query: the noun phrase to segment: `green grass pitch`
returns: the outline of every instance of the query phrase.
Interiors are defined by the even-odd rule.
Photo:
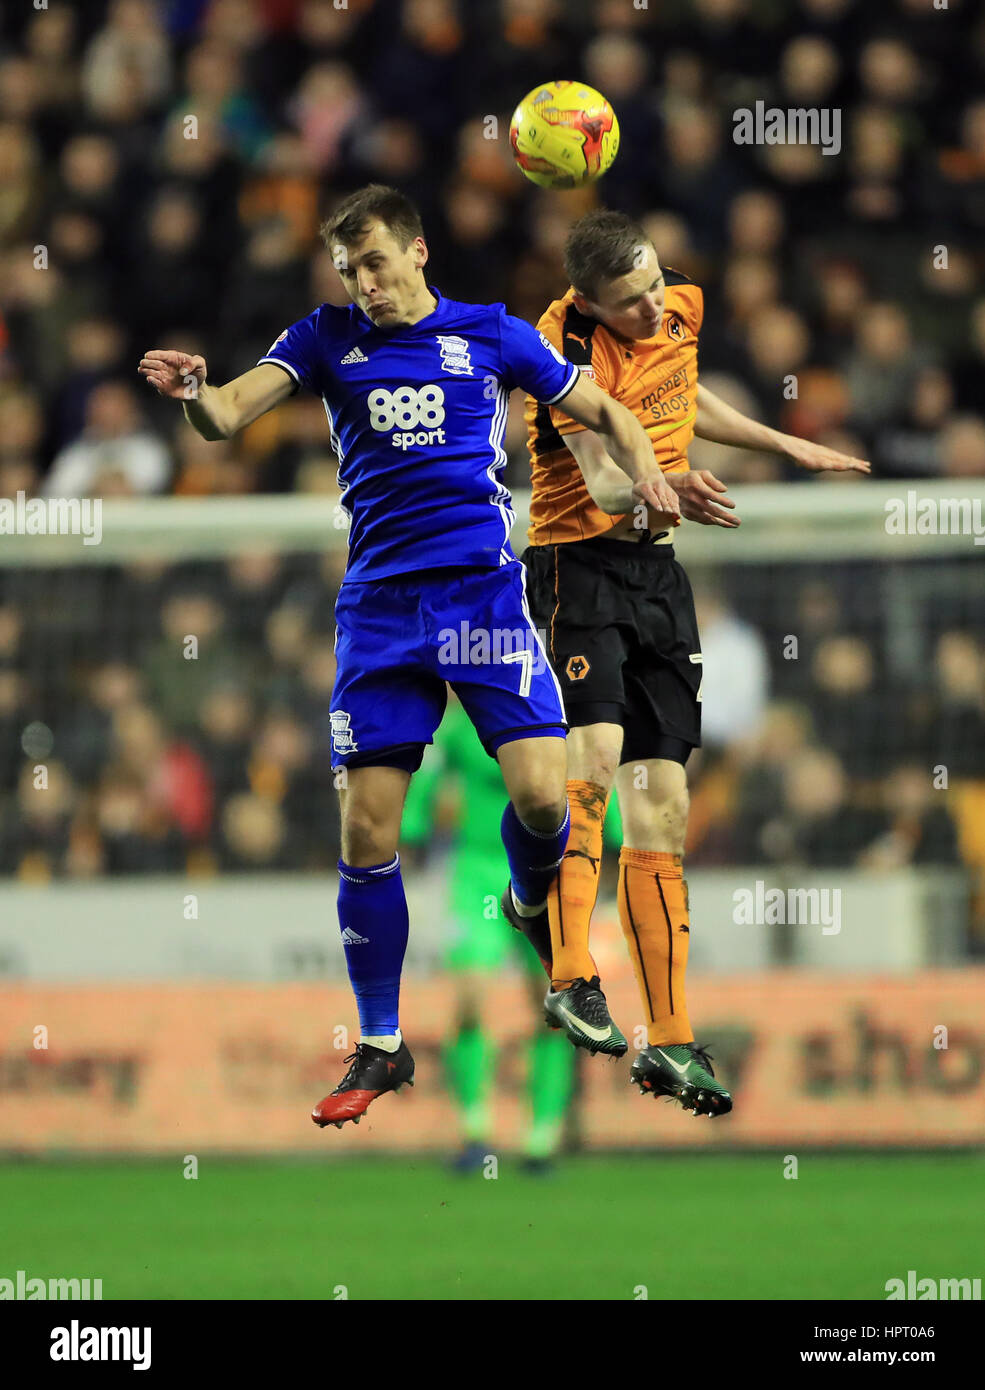
[[[797,1180],[783,1178],[783,1155],[586,1157],[566,1159],[551,1176],[526,1176],[514,1160],[502,1158],[496,1179],[453,1175],[434,1159],[228,1160],[201,1158],[197,1180],[183,1178],[181,1159],[0,1163],[0,1276],[102,1278],[104,1299],[333,1299],[343,1285],[350,1299],[633,1299],[642,1284],[650,1299],[882,1299],[887,1280],[915,1269],[920,1277],[981,1277],[983,1157],[978,1155],[800,1155]]]

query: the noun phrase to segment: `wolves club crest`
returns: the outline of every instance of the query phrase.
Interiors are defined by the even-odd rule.
[[[587,658],[581,655],[570,657],[566,664],[565,672],[570,680],[575,681],[583,679],[588,673],[591,668]]]

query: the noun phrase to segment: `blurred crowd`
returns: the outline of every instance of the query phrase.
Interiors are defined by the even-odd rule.
[[[352,0],[94,0],[84,5],[6,6],[0,19],[0,496],[336,492],[336,469],[320,401],[299,397],[228,442],[206,443],[136,376],[146,348],[176,346],[204,354],[217,382],[249,368],[287,325],[321,302],[346,299],[317,226],[341,195],[373,178],[404,188],[422,208],[438,286],[451,297],[497,301],[533,321],[566,286],[560,256],[569,223],[600,197],[597,188],[559,194],[534,189],[511,164],[506,131],[514,102],[545,77],[581,76],[606,93],[620,117],[622,150],[600,196],[644,220],[663,259],[705,287],[702,378],[737,406],[775,425],[871,457],[882,476],[985,476],[985,10],[971,0],[718,0]],[[225,562],[0,572],[0,872],[30,880],[138,872],[332,868],[338,855],[338,813],[325,724],[335,667],[332,610],[345,556],[337,548],[320,557],[244,554]],[[985,601],[973,562],[950,561],[948,575],[911,563],[903,580],[886,564],[831,571],[724,570],[699,584],[706,746],[694,759],[689,862],[857,866],[968,865],[985,916]],[[832,158],[809,146],[738,146],[731,140],[733,111],[755,104],[840,109],[843,152]],[[791,476],[782,461],[697,445],[692,463],[756,482]],[[509,484],[530,478],[520,409],[508,422]]]
[[[942,601],[941,569],[909,565],[904,578],[908,603],[886,603],[876,565],[853,565],[834,583],[814,572],[784,573],[782,586],[768,569],[718,576],[713,588],[703,579],[695,595],[703,652],[703,749],[695,755],[688,861],[700,865],[745,863],[887,870],[913,865],[968,866],[985,888],[985,600],[973,561],[950,571],[947,601]]]
[[[562,194],[534,189],[510,162],[507,133],[512,105],[545,77],[582,76],[609,96],[621,121],[622,151],[600,195],[646,221],[663,261],[693,276],[707,291],[701,370],[730,401],[773,424],[872,457],[879,473],[895,477],[985,475],[985,290],[985,12],[976,0],[880,0],[583,0],[91,0],[86,5],[5,6],[0,24],[0,493],[184,494],[334,490],[335,467],[319,402],[296,400],[230,442],[206,445],[135,373],[143,350],[174,345],[203,353],[217,382],[250,367],[286,325],[344,292],[316,229],[338,198],[371,178],[398,185],[422,207],[438,284],[451,297],[496,301],[533,321],[565,286],[560,251],[571,220],[600,197],[597,188]],[[842,152],[835,158],[810,145],[735,145],[732,114],[761,100],[769,106],[839,109]],[[518,409],[509,430],[509,483],[520,486],[529,474]],[[744,476],[761,480],[784,475],[780,459],[744,458]]]
[[[345,553],[317,559],[245,554],[221,563],[20,571],[8,574],[0,614],[0,871],[26,880],[138,873],[334,869],[339,853],[338,797],[330,767],[328,717],[335,667],[333,606]]]
[[[322,556],[246,552],[226,560],[7,572],[0,612],[0,873],[30,881],[134,873],[333,869],[340,851],[337,795],[330,767],[329,707],[335,669],[333,605],[344,562],[343,547]],[[876,872],[912,866],[966,867],[985,943],[985,600],[975,557],[902,567],[873,562],[842,566],[834,579],[818,565],[766,566],[696,570],[696,600],[704,654],[703,747],[688,764],[693,797],[687,852],[692,865],[851,867]]]

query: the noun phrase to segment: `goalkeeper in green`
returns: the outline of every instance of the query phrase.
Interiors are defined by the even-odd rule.
[[[460,704],[451,695],[445,717],[407,794],[402,831],[404,845],[421,848],[433,838],[436,825],[451,820],[454,840],[448,867],[449,913],[456,931],[445,960],[454,979],[456,998],[456,1034],[445,1044],[444,1057],[449,1085],[461,1115],[463,1148],[456,1165],[463,1170],[481,1167],[490,1145],[492,1122],[490,1099],[495,1074],[496,1048],[483,1014],[490,978],[514,963],[520,966],[531,988],[531,1037],[527,1053],[527,1079],[531,1118],[524,1143],[527,1168],[547,1168],[561,1145],[565,1118],[574,1089],[574,1071],[578,1057],[563,1033],[543,1030],[543,972],[534,950],[503,916],[500,906],[503,872],[503,850],[499,832],[502,792],[500,769],[486,754]],[[606,821],[606,839],[619,846],[619,809],[612,803]]]

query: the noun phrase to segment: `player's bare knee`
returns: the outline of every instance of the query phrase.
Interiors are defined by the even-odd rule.
[[[583,740],[576,741],[569,738],[569,749],[567,775],[569,780],[579,780],[603,786],[608,790],[614,781],[618,765],[618,750],[611,746],[599,745]]]
[[[623,811],[625,842],[632,847],[662,853],[683,854],[689,808],[689,795],[685,787],[658,797],[640,792],[635,800],[627,798]]]
[[[349,807],[343,812],[341,830],[342,855],[345,862],[353,867],[363,867],[388,862],[395,856],[399,831],[369,807]]]
[[[663,812],[669,824],[679,828],[681,835],[685,831],[689,814],[690,800],[688,791],[685,787],[676,791],[665,799],[664,803]]]
[[[688,819],[689,801],[686,793],[681,797],[675,797],[664,806],[662,828],[670,848],[667,852],[683,854]]]
[[[682,852],[686,830],[689,808],[689,798],[687,789],[683,788],[670,793],[659,800],[654,807],[654,819],[657,831],[661,838],[668,846],[667,852],[678,853]]]
[[[531,828],[546,833],[556,829],[564,817],[566,801],[564,789],[539,783],[516,792],[513,799],[515,811],[520,820]]]
[[[614,754],[599,750],[579,759],[575,766],[569,766],[568,775],[570,780],[579,780],[603,787],[608,791],[612,786],[616,775],[618,760]]]
[[[584,726],[570,730],[567,742],[567,776],[569,780],[579,780],[602,786],[608,791],[614,783],[619,763],[621,741],[613,736],[613,731],[606,726],[603,736],[596,736],[592,726]]]

